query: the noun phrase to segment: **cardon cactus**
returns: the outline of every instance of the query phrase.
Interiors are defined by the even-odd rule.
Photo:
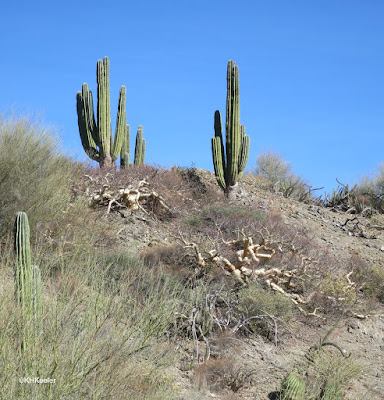
[[[143,139],[143,128],[140,124],[136,137],[136,141],[134,159],[134,164],[137,165],[144,164],[145,160],[145,139]],[[130,164],[129,160],[130,156],[130,147],[129,143],[130,139],[130,129],[129,125],[127,125],[120,156],[120,168],[127,168]]]
[[[249,136],[245,134],[245,127],[240,124],[240,106],[239,83],[239,73],[238,68],[233,61],[229,61],[227,71],[227,91],[226,108],[225,149],[223,139],[222,130],[221,115],[219,111],[216,111],[214,117],[214,124],[215,136],[212,140],[212,152],[214,168],[217,180],[222,189],[229,195],[237,185],[242,176],[244,170],[248,160],[250,141]]]
[[[28,218],[24,212],[19,212],[16,216],[14,227],[14,239],[15,261],[14,271],[15,287],[15,293],[16,301],[21,310],[21,322],[23,334],[23,349],[27,348],[27,344],[41,326],[42,306],[42,290],[41,275],[39,267],[35,265],[31,266],[30,233]],[[33,324],[28,323],[33,318]]]
[[[115,135],[114,140],[112,135],[111,126],[110,91],[109,70],[109,60],[106,56],[103,60],[98,60],[97,65],[97,123],[94,115],[93,98],[91,91],[85,82],[82,86],[82,91],[77,93],[77,110],[79,131],[83,147],[88,156],[93,160],[98,162],[101,168],[110,168],[113,164],[120,154],[123,141],[126,130],[126,89],[123,85],[120,90]]]

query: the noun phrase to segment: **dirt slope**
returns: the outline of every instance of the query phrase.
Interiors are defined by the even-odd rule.
[[[181,390],[180,400],[205,399],[263,399],[274,398],[272,393],[278,389],[284,376],[303,355],[309,347],[319,342],[335,321],[334,317],[298,318],[277,346],[261,338],[225,338],[219,349],[223,358],[234,362],[238,371],[253,371],[248,378],[244,377],[240,388],[234,391],[227,387],[218,389],[208,383],[196,383],[196,370],[187,370],[183,366],[183,357],[193,350],[194,344],[190,341],[181,342],[177,350],[180,361],[170,373],[175,375]],[[241,185],[242,193],[232,204],[255,205],[264,211],[281,213],[284,222],[291,227],[307,228],[321,252],[328,253],[337,261],[335,273],[346,276],[349,271],[352,256],[357,256],[369,265],[384,269],[384,219],[382,215],[358,216],[334,211],[317,205],[302,203],[271,192],[262,187],[258,181],[251,177],[245,177]],[[332,339],[351,353],[351,357],[361,361],[366,367],[366,373],[346,391],[346,399],[384,399],[384,308],[382,303],[374,301],[368,305],[358,300],[354,312],[348,312],[332,334]],[[147,248],[174,242],[175,224],[178,218],[173,218],[162,220],[140,209],[135,211],[112,212],[108,217],[114,225],[115,237],[120,246],[133,252],[143,251]],[[209,190],[220,195],[213,174],[206,171],[194,169],[192,182],[198,189]],[[201,197],[198,201],[190,200],[190,210],[201,208],[210,203],[208,198]],[[154,176],[152,182],[157,180]]]

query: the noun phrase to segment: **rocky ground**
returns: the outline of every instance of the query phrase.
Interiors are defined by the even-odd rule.
[[[205,399],[215,398],[225,400],[278,398],[272,393],[279,389],[282,379],[303,356],[308,348],[320,341],[335,322],[335,316],[325,315],[295,318],[280,339],[278,345],[261,337],[224,337],[211,343],[212,351],[219,355],[223,363],[211,361],[212,366],[207,362],[190,369],[187,364],[196,344],[190,340],[181,341],[177,349],[177,363],[172,371],[181,389],[180,400]],[[351,257],[355,256],[369,265],[384,269],[384,219],[382,214],[368,212],[365,216],[336,211],[316,204],[305,204],[272,192],[252,177],[245,177],[241,183],[242,192],[232,204],[246,206],[255,205],[264,212],[279,213],[288,226],[306,230],[316,244],[319,253],[328,253],[336,262],[334,266],[336,274],[346,277],[350,271]],[[367,399],[378,400],[384,398],[384,305],[378,301],[358,295],[354,306],[350,308],[332,334],[332,340],[340,345],[365,367],[365,373],[344,392],[347,399]],[[136,253],[164,244],[175,243],[175,233],[180,227],[180,217],[185,211],[178,210],[175,199],[185,197],[182,202],[189,204],[190,211],[199,209],[211,202],[213,197],[202,196],[197,200],[190,198],[177,187],[172,195],[160,192],[161,187],[156,189],[174,215],[168,218],[159,218],[146,209],[131,210],[124,208],[112,209],[106,217],[114,224],[115,240],[122,247]],[[188,182],[200,192],[208,191],[219,197],[221,192],[217,187],[214,175],[206,171],[193,169]],[[218,376],[231,369],[237,381],[230,386],[206,377],[210,370]],[[158,176],[147,177],[149,184],[155,186]],[[98,209],[98,213],[107,213],[107,206]],[[353,282],[354,276],[348,275]],[[201,349],[206,345],[202,341]]]

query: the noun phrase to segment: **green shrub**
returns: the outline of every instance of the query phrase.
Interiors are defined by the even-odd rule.
[[[58,141],[53,131],[25,117],[19,118],[0,116],[0,237],[9,231],[12,225],[14,215],[20,210],[29,214],[31,229],[34,230],[37,222],[49,221],[57,217],[68,205],[70,197],[70,180],[74,170],[74,164],[59,151]]]
[[[293,316],[294,312],[291,300],[284,296],[269,289],[264,289],[257,283],[251,283],[248,287],[241,290],[238,295],[239,299],[239,307],[249,321],[248,324],[250,329],[255,333],[276,341],[276,329],[278,322],[285,321],[289,321]]]

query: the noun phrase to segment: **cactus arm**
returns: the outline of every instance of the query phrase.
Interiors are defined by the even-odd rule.
[[[214,167],[216,177],[219,184],[222,188],[224,190],[226,189],[225,172],[223,165],[224,165],[222,157],[223,151],[223,145],[220,136],[215,136],[215,137],[211,139],[212,151]]]
[[[130,138],[130,126],[126,125],[124,138],[120,154],[120,166],[121,168],[125,168],[129,166],[129,162],[130,142],[129,144]]]
[[[126,87],[122,86],[120,90],[118,106],[118,110],[116,122],[115,140],[114,141],[111,153],[112,161],[116,160],[121,152],[122,144],[123,144],[126,131]]]
[[[144,165],[145,161],[146,142],[144,138],[142,140],[141,149],[141,153],[140,162],[141,160],[140,164]]]
[[[221,155],[223,174],[225,182],[227,182],[226,158],[225,153],[224,144],[223,146],[222,127],[221,116],[220,111],[216,110],[214,116],[214,125],[215,137],[220,138]]]
[[[136,139],[135,150],[134,163],[135,165],[139,165],[144,163],[144,156],[143,152],[145,152],[145,143],[143,137],[143,127],[140,125],[137,132]]]
[[[95,161],[99,161],[99,153],[97,149],[97,145],[93,137],[96,136],[95,131],[97,130],[93,114],[93,110],[92,97],[91,93],[86,84],[83,84],[82,92],[77,92],[77,107],[78,123],[81,140],[84,149],[86,153],[89,157]],[[90,114],[92,109],[92,115]]]
[[[82,94],[84,109],[87,128],[92,138],[96,145],[96,146],[100,146],[98,131],[95,119],[93,102],[93,98],[92,91],[88,87],[88,86],[85,82],[82,86]]]
[[[240,125],[241,137],[241,146],[239,156],[239,162],[238,167],[239,175],[239,179],[241,179],[242,175],[247,163],[249,155],[250,142],[250,138],[249,136],[245,134],[245,127],[244,125]]]

